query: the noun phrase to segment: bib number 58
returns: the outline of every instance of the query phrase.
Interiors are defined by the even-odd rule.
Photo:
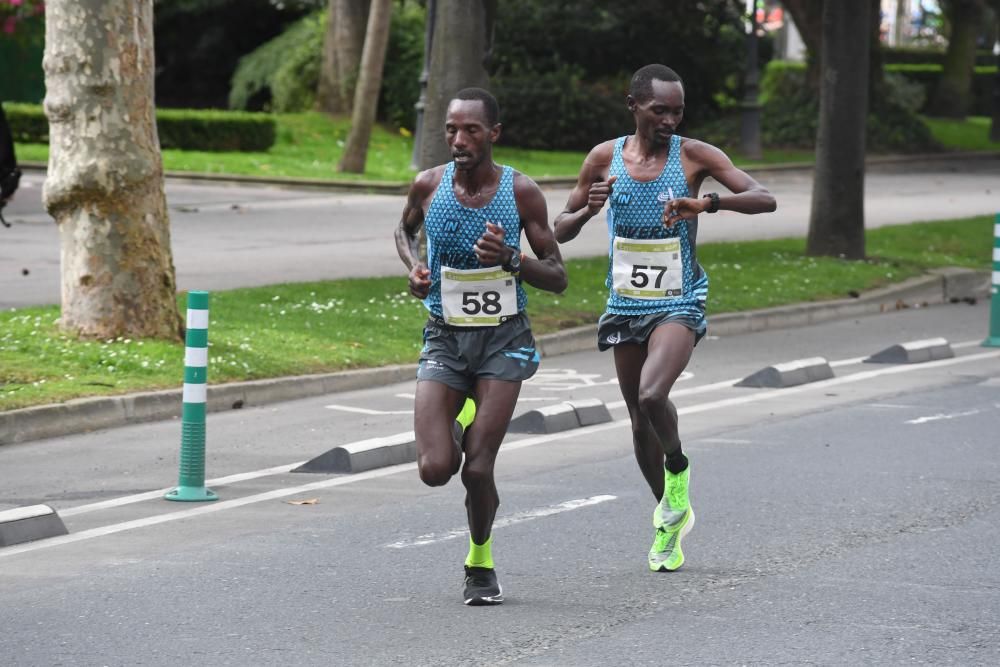
[[[488,315],[495,315],[501,313],[500,293],[496,291],[477,292],[472,291],[462,293],[462,311],[468,315],[476,315],[480,313]]]

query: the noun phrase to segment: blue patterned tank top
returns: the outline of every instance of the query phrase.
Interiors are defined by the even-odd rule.
[[[492,200],[483,208],[470,208],[462,205],[455,196],[453,188],[454,162],[449,162],[446,166],[439,185],[433,197],[425,219],[428,261],[431,284],[428,296],[423,303],[433,316],[443,317],[441,302],[441,265],[457,269],[471,269],[482,268],[472,248],[485,231],[487,221],[502,227],[505,232],[505,244],[520,252],[521,223],[514,195],[514,169],[504,165],[498,188]],[[523,312],[527,302],[526,294],[518,278],[516,290],[518,312]]]
[[[661,174],[653,181],[637,181],[630,176],[622,157],[622,150],[628,137],[621,137],[616,140],[608,177],[616,176],[607,217],[609,236],[609,263],[606,285],[609,289],[606,311],[611,314],[638,315],[668,311],[688,314],[699,319],[704,312],[708,288],[708,277],[696,260],[697,219],[677,221],[670,230],[662,224],[663,202],[657,198],[672,191],[674,198],[689,197],[688,185],[680,160],[681,137],[675,134],[671,139],[668,156]],[[674,298],[656,299],[638,299],[622,295],[613,289],[612,264],[613,243],[616,236],[632,239],[679,239],[682,265],[682,295]]]

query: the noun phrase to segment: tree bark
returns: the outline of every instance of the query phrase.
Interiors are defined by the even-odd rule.
[[[183,327],[176,303],[176,293],[161,158],[154,111],[153,0],[50,0],[46,4],[46,33],[44,63],[47,92],[44,105],[50,124],[50,155],[43,196],[46,208],[60,227],[61,249],[62,307],[61,327],[82,336],[106,338],[120,336],[179,339]]]
[[[371,0],[329,0],[329,14],[323,49],[321,68],[317,92],[317,100],[321,110],[334,114],[349,113],[352,108],[362,54]]]
[[[807,80],[814,89],[819,87],[819,65],[822,36],[821,19],[823,0],[782,0],[782,4],[787,12],[791,17],[807,49],[808,54],[807,71]]]
[[[497,0],[437,0],[427,91],[427,97],[423,120],[419,162],[420,169],[427,169],[450,160],[450,154],[444,138],[444,126],[447,107],[455,93],[466,87],[488,87],[489,80],[485,65],[492,48],[493,22]]]
[[[351,128],[338,169],[345,172],[360,173],[364,172],[368,147],[375,118],[387,47],[392,9],[392,0],[373,0],[370,11],[363,52],[359,80],[354,99]]]
[[[933,116],[965,119],[969,107],[975,60],[975,44],[984,14],[985,6],[982,0],[952,0],[942,4],[951,26],[942,72],[928,106],[927,113]]]
[[[819,127],[817,135],[816,163],[809,231],[807,241],[807,254],[814,256],[831,256],[862,260],[865,256],[864,213],[865,130],[868,104],[869,39],[868,35],[870,16],[868,0],[845,0],[841,2],[824,2],[822,18],[821,76]]]

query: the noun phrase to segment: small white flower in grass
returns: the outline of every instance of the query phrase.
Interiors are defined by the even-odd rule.
[[[734,269],[739,270],[742,268],[740,264],[734,264],[733,267]]]
[[[272,297],[272,301],[276,301],[280,300],[280,296],[278,295],[276,295]]]

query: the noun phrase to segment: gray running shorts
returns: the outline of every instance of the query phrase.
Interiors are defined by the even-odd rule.
[[[478,379],[492,379],[516,382],[524,381],[535,374],[540,360],[527,316],[522,313],[495,327],[451,327],[435,316],[429,319],[424,330],[424,345],[418,362],[417,379],[438,381],[460,391],[469,392]]]
[[[674,322],[684,325],[696,333],[695,346],[707,333],[707,321],[703,313],[698,317],[683,313],[665,311],[656,313],[632,316],[603,313],[598,324],[598,347],[602,352],[620,343],[645,344],[655,329],[663,324]]]

